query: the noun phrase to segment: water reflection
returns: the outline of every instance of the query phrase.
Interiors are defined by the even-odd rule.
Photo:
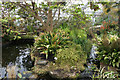
[[[11,68],[11,71],[13,67],[13,70],[15,66],[15,72],[20,72],[22,75],[24,71],[26,71],[30,70],[30,69],[32,66],[32,62],[30,58],[30,54],[29,56],[30,52],[30,49],[28,48],[28,44],[10,44],[12,45],[6,46],[8,47],[3,47],[2,50],[2,67],[0,69],[0,74],[1,78],[5,77],[6,75],[8,78],[8,73],[6,72],[10,71]],[[31,44],[29,44],[29,45],[33,45]]]
[[[0,65],[0,79],[4,77],[6,73],[6,68],[1,66],[3,65],[1,63]]]

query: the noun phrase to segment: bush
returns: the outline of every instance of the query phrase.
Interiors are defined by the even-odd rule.
[[[34,45],[37,50],[38,48],[38,52],[41,54],[46,54],[46,58],[48,58],[48,54],[56,54],[56,51],[61,48],[64,48],[67,43],[67,42],[69,39],[66,33],[61,31],[62,32],[55,32],[51,33],[53,32],[41,33],[40,36],[35,39],[35,41]]]
[[[113,66],[116,67],[120,67],[120,56],[119,58],[120,54],[120,38],[117,37],[117,35],[109,35],[103,38],[99,38],[100,45],[98,47],[98,55],[97,59],[100,60],[100,61]]]
[[[90,52],[92,44],[91,43],[89,39],[87,39],[87,34],[85,30],[86,29],[75,29],[71,31],[70,34],[70,39],[77,44],[80,44],[85,52],[88,53]]]
[[[92,43],[87,37],[87,32],[85,28],[80,29],[76,28],[72,29],[72,30],[67,26],[68,27],[64,27],[60,26],[63,28],[59,29],[56,29],[57,32],[62,31],[65,31],[69,37],[70,41],[76,44],[77,44],[81,45],[84,52],[89,53],[91,49],[92,45]],[[63,30],[61,30],[61,29],[62,29]]]
[[[2,34],[3,40],[4,41],[10,41],[22,38],[20,37],[20,33],[17,31],[15,31],[9,28],[5,28],[3,31],[3,36]]]
[[[84,70],[84,65],[86,62],[87,54],[85,53],[84,52],[81,47],[81,46],[76,44],[72,44],[72,46],[71,44],[69,48],[61,49],[58,50],[58,54],[56,56],[57,61],[56,59],[55,62],[55,63],[60,66],[63,67],[66,65],[70,67],[67,67],[70,69],[72,67],[77,68],[77,70]]]

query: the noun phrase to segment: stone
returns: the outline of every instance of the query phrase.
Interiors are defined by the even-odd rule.
[[[38,78],[38,75],[36,74],[31,74],[33,75],[29,76],[30,79],[34,79]]]
[[[46,65],[48,62],[49,61],[43,60],[37,60],[36,63],[36,65]]]
[[[26,35],[28,33],[21,33],[21,35]]]

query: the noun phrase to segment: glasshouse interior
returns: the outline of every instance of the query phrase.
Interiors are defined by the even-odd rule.
[[[0,79],[6,80],[10,78],[16,80],[27,80],[31,79],[36,80],[82,80],[91,79],[96,80],[101,79],[115,79],[120,80],[120,1],[118,0],[60,0],[31,0],[24,0],[18,1],[10,0],[8,1],[1,1],[0,4],[0,52]]]

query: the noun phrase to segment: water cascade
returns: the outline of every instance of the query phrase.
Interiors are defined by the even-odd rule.
[[[27,44],[20,44],[18,45],[14,44],[12,45],[8,45],[10,46],[3,47],[2,54],[3,54],[2,56],[3,60],[2,58],[2,64],[0,68],[0,78],[6,78],[4,77],[9,78],[16,78],[18,77],[18,73],[20,73],[22,76],[23,77],[29,78],[27,77],[31,76],[31,73],[27,74],[23,74],[27,71],[27,72],[30,71],[31,67],[33,67],[31,59],[29,53],[30,55],[30,48],[28,48]]]
[[[97,55],[96,56],[96,51],[97,47],[94,45],[93,45],[90,53],[89,60],[87,64],[87,68],[85,70],[81,75],[81,77],[85,78],[85,77],[89,78],[87,77],[91,78],[93,74],[93,72],[91,68],[92,68],[93,62],[94,62]]]

